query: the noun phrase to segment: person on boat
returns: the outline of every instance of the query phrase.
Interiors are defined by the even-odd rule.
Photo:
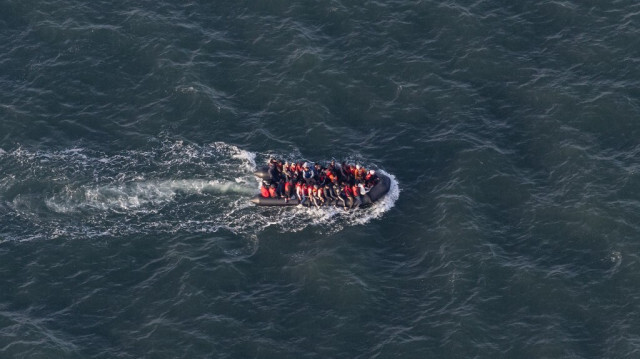
[[[342,194],[344,196],[344,200],[345,204],[344,208],[345,210],[353,208],[354,200],[354,198],[351,186],[347,183],[346,182],[343,186],[341,195]]]
[[[351,165],[349,166],[349,170],[350,182],[355,181],[356,167],[356,165]]]
[[[289,165],[289,168],[288,173],[290,174],[290,178],[294,180],[294,182],[298,180],[299,176],[299,174],[297,170],[297,166],[295,162],[291,162]]]
[[[293,172],[291,167],[293,167],[288,163],[290,162],[285,162],[285,163],[283,166],[282,174],[283,174],[287,182],[293,178]],[[295,166],[293,169],[295,170]]]
[[[359,165],[356,165],[356,169],[354,173],[354,177],[357,182],[360,181],[364,181],[364,179],[367,173],[367,170],[363,167]]]
[[[358,185],[359,192],[361,199],[364,202],[366,199],[367,203],[371,203],[372,202],[370,196],[369,198],[368,192],[370,191],[370,187],[368,190],[365,186],[361,181]]]
[[[360,165],[351,165],[350,168],[350,173],[351,177],[355,180],[355,176],[358,169],[358,168],[356,167]]]
[[[313,189],[313,185],[308,184],[304,184],[304,188],[303,186],[307,200],[308,206],[310,206],[314,204],[312,189]]]
[[[355,182],[360,181],[363,179],[360,175],[361,166],[358,164],[352,167],[352,174],[354,178]]]
[[[317,193],[317,198],[320,202],[319,205],[322,206],[326,205],[327,203],[327,198],[324,185],[319,185],[319,187]]]
[[[277,168],[277,164],[274,159],[272,159],[269,164],[268,171],[270,178],[272,184],[278,183],[278,182],[280,178],[280,173]]]
[[[333,183],[334,181],[339,179],[335,166],[336,165],[331,166],[331,164],[325,171],[325,175],[327,179],[327,183]],[[332,163],[334,163],[333,160]]]
[[[344,199],[341,192],[342,192],[340,185],[338,181],[334,181],[331,186],[333,192],[336,199],[335,204],[336,208],[340,202],[345,209],[346,209],[346,205],[345,198]]]
[[[337,170],[336,165],[334,160],[331,160],[329,164],[328,164],[326,169],[331,172],[336,173]]]
[[[262,182],[260,188],[260,193],[263,198],[268,198],[270,197],[270,193],[268,188],[266,186],[264,182]]]
[[[318,171],[320,172],[316,172],[316,183],[318,183],[322,188],[326,183],[327,179],[326,172],[323,170]]]
[[[354,181],[354,183],[351,187],[353,198],[355,202],[355,208],[359,207],[362,203],[359,186]]]
[[[302,172],[303,178],[307,185],[312,184],[313,184],[315,180],[314,179],[315,175],[314,170],[310,169],[309,165],[306,161],[303,166],[303,170]]]
[[[378,176],[376,174],[375,170],[369,170],[368,174],[365,177],[365,186],[370,188],[376,185],[380,180]]]
[[[281,176],[277,184],[276,185],[276,192],[279,198],[284,196],[284,192],[285,182],[284,176]]]
[[[272,183],[270,186],[269,191],[270,197],[273,198],[278,198],[277,189],[276,190],[276,185]]]
[[[314,186],[315,185],[309,184],[307,187],[306,194],[310,204],[309,206],[314,205],[316,205],[315,196],[313,192]]]
[[[294,187],[293,181],[294,180],[290,179],[284,184],[284,191],[285,203],[288,203],[292,196],[292,194]]]
[[[347,163],[343,161],[340,168],[339,175],[339,180],[342,182],[347,182],[350,180],[351,174],[351,170],[350,165],[346,164]]]
[[[335,194],[333,193],[333,189],[331,183],[326,183],[323,188],[324,189],[324,193],[326,200],[326,204],[329,205],[332,203],[334,203],[335,204],[337,199],[335,198]]]
[[[295,186],[296,188],[296,196],[299,202],[299,205],[303,205],[305,202],[307,198],[306,193],[306,183],[305,185],[303,181],[298,181]]]
[[[311,201],[311,202],[314,206],[319,207],[320,200],[319,202],[317,195],[318,189],[318,185],[316,184],[311,186],[310,187],[309,197]]]

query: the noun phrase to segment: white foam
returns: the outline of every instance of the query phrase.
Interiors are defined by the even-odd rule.
[[[191,194],[216,193],[223,194],[230,193],[250,195],[256,192],[251,188],[236,183],[214,180],[165,180],[163,181],[144,181],[85,188],[74,191],[67,187],[63,192],[45,200],[46,205],[56,213],[70,213],[83,208],[92,208],[102,210],[116,209],[125,210],[132,210],[147,206],[157,206],[172,202],[178,193]]]
[[[366,215],[356,220],[356,223],[361,224],[369,222],[370,220],[380,218],[381,216],[392,208],[399,197],[400,191],[399,183],[394,175],[390,174],[383,170],[378,169],[382,174],[390,178],[390,188],[387,194],[378,201],[374,203],[374,205],[369,208]]]
[[[249,200],[257,191],[259,180],[253,174],[257,164],[270,157],[304,159],[299,153],[283,154],[257,154],[223,142],[216,142],[202,146],[181,141],[164,141],[158,148],[109,154],[80,147],[59,151],[33,151],[20,147],[10,152],[0,152],[13,168],[0,179],[0,194],[13,186],[16,178],[45,184],[46,193],[18,193],[7,207],[31,221],[34,227],[32,238],[51,238],[65,236],[98,237],[123,234],[177,232],[211,233],[219,231],[227,231],[254,239],[268,227],[283,232],[295,232],[310,228],[323,232],[337,232],[348,226],[361,225],[380,218],[394,206],[400,192],[399,184],[394,176],[382,170],[376,169],[391,179],[391,187],[387,194],[368,208],[345,211],[340,208],[274,207],[261,207],[253,205]],[[6,233],[5,238],[20,237],[24,240],[25,234]],[[56,216],[40,216],[43,208]],[[358,158],[359,164],[368,162]]]

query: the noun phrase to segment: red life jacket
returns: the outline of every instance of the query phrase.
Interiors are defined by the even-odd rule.
[[[265,198],[269,198],[270,196],[269,190],[264,186],[260,186],[261,196]]]
[[[284,188],[285,192],[286,192],[290,193],[292,185],[292,183],[290,182],[285,182],[285,184]]]
[[[354,185],[351,187],[352,193],[355,195],[353,196],[358,196],[360,192],[359,189],[360,188],[356,185]]]
[[[309,185],[308,187],[307,185],[307,190],[306,192],[307,196],[312,196],[313,194],[313,186]]]
[[[348,197],[353,197],[353,195],[351,187],[347,185],[343,188],[344,194]]]
[[[271,198],[275,198],[277,197],[276,188],[274,187],[270,187],[269,189],[269,193]]]

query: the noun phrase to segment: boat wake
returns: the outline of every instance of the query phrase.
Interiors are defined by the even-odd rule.
[[[227,231],[240,236],[256,237],[268,227],[283,232],[296,232],[309,228],[323,232],[336,232],[347,226],[363,224],[380,217],[393,206],[399,195],[400,189],[394,176],[383,171],[391,180],[391,187],[388,194],[369,208],[346,212],[337,208],[261,208],[250,204],[249,199],[258,192],[259,181],[253,174],[257,162],[264,163],[272,154],[253,153],[222,142],[218,142],[202,146],[175,141],[163,143],[156,149],[109,154],[82,148],[76,148],[60,151],[36,151],[20,148],[10,151],[0,150],[0,167],[6,170],[0,182],[0,220],[7,225],[0,229],[0,241],[64,238],[93,238],[128,235],[170,233],[208,233]]]
[[[127,211],[145,210],[149,207],[158,207],[175,201],[178,196],[210,194],[229,194],[227,193],[250,195],[256,192],[250,187],[233,182],[212,180],[186,180],[168,180],[138,181],[104,186],[79,188],[80,189],[69,188],[46,199],[45,203],[52,211],[60,213],[71,213],[79,211],[95,209],[102,211],[114,210]]]

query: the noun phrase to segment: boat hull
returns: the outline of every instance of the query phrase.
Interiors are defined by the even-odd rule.
[[[359,206],[363,207],[370,206],[384,196],[389,191],[391,184],[390,178],[382,174],[378,175],[380,181],[364,196],[361,196],[362,204]],[[261,206],[294,206],[299,204],[299,201],[295,197],[287,201],[285,198],[266,198],[256,194],[251,200],[252,203]],[[269,172],[265,169],[263,170],[259,170],[254,173],[257,177],[264,179],[270,179]],[[336,205],[335,201],[328,201],[327,205]],[[311,202],[308,200],[302,205],[311,206]],[[336,201],[342,205],[342,201]]]

